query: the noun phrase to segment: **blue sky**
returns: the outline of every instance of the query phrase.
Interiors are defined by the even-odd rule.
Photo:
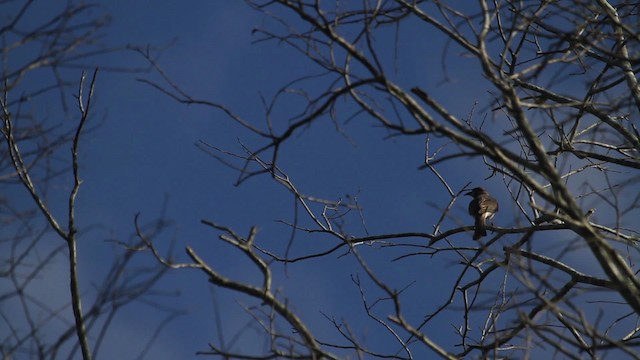
[[[176,253],[180,258],[183,246],[190,244],[224,273],[241,279],[255,277],[256,271],[250,264],[216,240],[217,233],[199,224],[200,219],[208,219],[229,226],[244,234],[253,225],[258,227],[260,245],[282,251],[291,231],[275,220],[292,220],[294,199],[281,187],[265,177],[251,180],[239,187],[232,187],[237,175],[196,148],[193,143],[202,140],[228,150],[239,151],[238,140],[250,144],[260,141],[230,121],[222,112],[195,106],[188,107],[177,104],[142,83],[133,81],[132,76],[102,73],[98,89],[99,99],[107,114],[107,119],[95,133],[85,138],[87,157],[84,168],[86,216],[108,219],[107,224],[117,224],[115,233],[121,235],[130,233],[133,214],[137,212],[150,219],[157,215],[164,198],[168,196],[167,217],[173,220]],[[109,33],[114,42],[172,44],[160,57],[159,64],[175,82],[194,97],[222,103],[254,124],[264,124],[264,111],[259,97],[271,98],[277,89],[292,80],[317,70],[299,54],[282,45],[271,42],[252,45],[251,29],[271,22],[239,2],[194,2],[188,8],[177,4],[121,1],[106,7],[113,15],[113,26]],[[437,196],[441,189],[427,172],[417,170],[424,158],[424,139],[420,137],[383,140],[388,134],[362,115],[343,126],[350,139],[339,134],[327,117],[287,143],[282,152],[281,165],[302,192],[333,199],[356,193],[364,209],[367,228],[372,233],[415,231],[428,232],[436,214],[427,206],[427,202],[446,204],[447,196]],[[397,347],[387,335],[379,336],[381,327],[366,319],[357,289],[351,280],[351,275],[365,276],[349,257],[338,258],[337,254],[326,259],[290,266],[288,279],[277,273],[284,291],[321,339],[342,341],[322,313],[348,322],[363,335],[366,343],[387,351]],[[193,311],[168,327],[158,344],[167,344],[183,358],[206,348],[207,341],[217,341],[213,320],[212,297],[203,275],[189,272],[170,275],[163,287],[167,289],[179,288],[184,294],[174,302]],[[393,263],[388,260],[393,251],[383,254],[376,248],[364,252],[377,270],[393,278],[403,279],[396,286],[405,286],[417,280],[412,290],[421,301],[405,304],[410,313],[423,314],[422,303],[439,299],[432,289],[435,280],[430,271],[440,271],[443,265],[440,261],[425,262],[421,257]],[[433,87],[442,79],[438,58],[427,56],[428,42],[409,42],[400,46],[403,61],[410,70],[397,73],[399,81]],[[224,326],[242,327],[248,320],[235,298],[249,305],[255,302],[222,290],[216,290]],[[327,237],[298,234],[292,253],[302,254],[335,246]],[[449,98],[445,91],[440,99],[449,104],[461,103],[460,116],[467,112],[473,100]],[[278,108],[276,123],[285,121],[297,112],[286,102]],[[468,181],[481,182],[464,173],[455,185],[462,186]],[[447,338],[448,329],[428,332],[436,338]],[[354,234],[365,235],[362,228],[352,217]],[[240,349],[255,341],[249,330]],[[448,175],[457,173],[459,169],[442,169]],[[96,195],[105,206],[94,207]],[[138,77],[159,79],[152,74]],[[372,299],[375,289],[368,283]],[[291,97],[292,107],[300,102]]]
[[[98,76],[93,122],[98,127],[84,136],[81,145],[81,176],[84,181],[78,200],[78,218],[84,229],[80,242],[81,279],[88,298],[115,254],[122,250],[107,240],[127,240],[132,232],[134,215],[140,212],[142,224],[161,215],[166,203],[166,216],[173,225],[155,241],[162,250],[173,246],[176,259],[186,261],[183,248],[190,244],[219,271],[237,279],[257,280],[257,271],[251,264],[216,239],[219,233],[199,223],[201,219],[213,220],[246,235],[253,224],[259,228],[258,245],[282,252],[290,236],[290,229],[277,221],[293,219],[293,198],[284,188],[264,176],[234,187],[237,174],[194,146],[200,140],[231,151],[240,151],[239,141],[253,147],[261,142],[219,111],[203,107],[181,105],[136,79],[161,80],[156,73],[121,73],[102,70]],[[100,10],[112,14],[112,24],[103,31],[106,44],[129,44],[165,47],[157,62],[180,87],[194,97],[223,104],[254,124],[264,125],[264,110],[259,96],[270,99],[281,85],[316,70],[302,55],[274,42],[253,44],[252,28],[273,22],[238,1],[193,1],[187,6],[175,1],[105,1]],[[370,233],[429,232],[440,213],[429,204],[445,207],[449,199],[435,176],[418,168],[424,160],[424,137],[387,138],[387,132],[363,115],[344,123],[355,108],[345,102],[337,119],[349,138],[338,133],[329,118],[320,119],[308,129],[293,137],[283,148],[280,164],[303,193],[334,199],[357,194]],[[352,276],[366,277],[350,256],[340,257],[341,252],[319,260],[290,265],[287,277],[279,264],[275,275],[280,287],[321,340],[337,340],[335,329],[322,313],[348,322],[367,344],[383,352],[398,347],[373,321],[367,319]],[[212,290],[202,274],[195,271],[171,272],[157,287],[171,294],[161,300],[188,313],[174,320],[160,335],[148,357],[155,359],[186,359],[218,340],[214,317],[221,316],[227,341],[250,320],[240,306],[256,304],[252,299],[220,289]],[[488,95],[474,64],[464,56],[452,56],[455,66],[445,84],[439,54],[445,44],[432,39],[428,30],[409,26],[405,31],[414,34],[399,43],[399,68],[389,76],[404,87],[419,86],[430,91],[459,117],[467,117],[476,101],[485,101]],[[445,290],[457,273],[445,258],[418,256],[395,262],[391,260],[409,250],[362,246],[362,253],[379,274],[399,288],[409,285],[406,311],[417,323],[449,294]],[[162,319],[162,315],[141,303],[126,308],[113,324],[102,358],[131,358]],[[487,187],[504,204],[494,222],[506,227],[517,221],[506,215],[516,212],[500,189],[501,180],[484,181],[490,174],[479,159],[458,161],[455,166],[438,168],[457,190],[469,182]],[[291,251],[298,255],[334,246],[336,242],[322,236],[299,233]],[[63,262],[57,262],[42,282],[59,285],[41,289],[55,298],[66,299]],[[452,325],[460,321],[445,314],[437,327],[424,331],[436,341],[454,342]],[[104,66],[144,67],[144,59],[133,53],[120,53],[98,60]],[[300,100],[291,95],[274,111],[274,123],[284,124],[299,110]],[[448,227],[471,223],[464,202],[455,206]],[[250,344],[261,350],[262,343],[248,331],[235,346],[245,351]],[[356,235],[366,234],[354,215],[349,229]],[[380,294],[371,283],[365,281],[371,300]],[[393,37],[387,33],[378,40],[391,44]],[[459,242],[471,244],[471,235],[458,237]],[[69,189],[63,179],[57,190]],[[450,48],[451,54],[460,54],[460,49]],[[425,240],[407,240],[421,245]],[[221,309],[217,316],[214,301]],[[50,99],[52,109],[58,100]]]

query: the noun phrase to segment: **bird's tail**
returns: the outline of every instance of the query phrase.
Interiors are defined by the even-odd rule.
[[[481,239],[480,238],[487,235],[485,223],[480,215],[475,220],[475,226],[473,238],[475,240]]]

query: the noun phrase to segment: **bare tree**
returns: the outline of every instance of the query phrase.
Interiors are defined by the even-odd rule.
[[[69,1],[59,4],[40,4],[34,1],[2,2],[0,35],[2,39],[2,96],[1,100],[3,145],[0,151],[0,228],[0,352],[3,359],[39,358],[76,358],[91,359],[97,356],[115,317],[123,307],[145,296],[154,296],[153,286],[166,271],[157,266],[140,267],[136,262],[140,252],[122,250],[122,246],[116,246],[111,266],[103,278],[81,280],[78,264],[84,253],[78,249],[79,239],[83,238],[90,227],[101,224],[81,224],[77,219],[77,199],[81,194],[82,177],[79,157],[83,135],[92,128],[94,96],[98,75],[97,69],[88,74],[84,69],[98,66],[100,56],[125,49],[111,48],[99,41],[99,34],[109,22],[109,17],[95,5]],[[166,228],[168,223],[161,219],[143,227],[154,235]],[[126,246],[134,246],[141,243],[134,233]],[[81,283],[95,283],[95,291],[81,288]],[[149,347],[141,343],[141,354],[145,353]],[[60,287],[64,289],[60,297],[55,291]],[[66,270],[58,267],[66,263]]]
[[[265,106],[265,120],[247,119],[219,103],[194,97],[164,75],[166,84],[144,80],[181,103],[204,105],[223,112],[261,142],[243,143],[240,151],[222,149],[203,140],[198,146],[239,173],[238,184],[262,174],[281,185],[296,198],[296,216],[289,223],[293,234],[283,247],[261,238],[252,227],[247,235],[209,220],[202,221],[248,259],[262,280],[254,284],[235,279],[232,271],[206,262],[194,248],[187,246],[188,262],[178,263],[164,259],[149,239],[144,242],[167,268],[197,269],[214,285],[255,298],[255,303],[245,308],[269,341],[262,354],[234,351],[220,342],[201,354],[243,358],[423,358],[434,353],[443,358],[529,358],[542,353],[563,358],[639,357],[640,283],[637,279],[640,145],[637,123],[640,107],[640,90],[637,82],[640,48],[639,3],[606,1],[491,1],[463,2],[406,0],[339,2],[273,0],[246,2],[272,20],[255,31],[257,41],[290,45],[310,67],[308,76],[286,83]],[[328,200],[312,195],[313,189],[300,189],[279,162],[286,143],[313,124],[331,119],[339,127],[356,116],[384,129],[397,141],[418,136],[425,139],[424,170],[432,173],[433,187],[449,194],[449,202],[440,203],[440,215],[431,219],[431,233],[418,229],[404,233],[368,234],[365,227],[357,228],[366,219],[356,198]],[[352,280],[376,333],[395,342],[396,346],[381,348],[365,341],[350,319],[339,320],[326,314],[336,333],[334,340],[326,341],[304,322],[287,296],[301,290],[282,287],[274,274],[308,261],[328,261],[337,254],[346,254],[361,270]],[[500,226],[488,226],[491,235],[468,247],[472,227],[458,215],[468,202],[459,197],[469,184],[451,177],[446,169],[484,163],[487,178],[502,183]],[[425,57],[442,59],[440,69],[430,69],[465,96],[471,87],[482,92],[471,98],[455,98],[465,117],[438,93],[438,87],[411,76],[411,70],[404,67],[406,56],[416,56],[410,47],[429,43]],[[427,308],[416,283],[425,279],[418,265],[398,278],[383,269],[418,259],[425,262],[438,258],[456,264],[454,280],[443,286],[430,284],[429,296],[441,304]],[[441,321],[454,313],[455,340],[440,340]],[[273,110],[301,106],[303,111],[291,114],[290,122],[271,120]],[[310,245],[309,237],[322,235],[324,249]],[[301,241],[307,250],[292,250]],[[589,265],[574,260],[577,253]]]
[[[279,242],[258,231],[259,224],[242,231],[208,219],[201,222],[243,258],[254,282],[239,276],[236,268],[223,268],[190,244],[185,261],[169,259],[155,239],[169,225],[163,217],[144,226],[136,216],[130,240],[116,242],[113,264],[89,295],[81,287],[79,240],[91,224],[79,224],[77,198],[82,195],[82,139],[90,127],[100,75],[96,69],[99,56],[117,50],[100,43],[98,34],[109,21],[94,6],[68,1],[40,21],[30,16],[39,3],[2,3],[3,75],[1,103],[3,146],[0,152],[1,215],[0,252],[0,350],[4,358],[95,358],[101,353],[110,327],[121,308],[142,297],[157,295],[153,287],[168,269],[196,270],[212,285],[235,293],[251,321],[231,341],[220,338],[198,354],[230,358],[425,358],[436,354],[443,358],[619,357],[638,358],[640,283],[637,278],[640,135],[637,128],[640,98],[637,80],[639,44],[638,3],[602,1],[491,1],[465,2],[389,0],[352,2],[246,1],[265,16],[264,26],[254,31],[258,43],[285,45],[299,54],[309,73],[285,83],[265,104],[265,119],[248,119],[225,105],[187,93],[162,71],[151,51],[139,51],[165,82],[140,79],[176,101],[216,109],[243,128],[238,149],[223,149],[203,138],[197,146],[238,174],[237,186],[250,180],[275,182],[295,200],[293,218],[280,221],[291,231],[289,237]],[[424,161],[417,165],[433,179],[428,188],[448,195],[427,200],[437,208],[428,222],[402,232],[370,233],[359,193],[328,199],[300,184],[285,161],[287,145],[299,136],[314,136],[312,125],[329,121],[348,139],[353,119],[381,129],[394,142],[424,141]],[[331,333],[325,331],[293,300],[306,290],[288,286],[287,276],[311,277],[311,263],[331,267],[337,259],[350,263],[353,272],[343,274],[352,286],[339,301],[360,304],[361,313],[332,314],[320,310]],[[490,235],[471,242],[472,222],[463,193],[484,177],[501,206],[495,224],[487,224]],[[43,273],[53,274],[61,262],[65,265],[65,302],[43,301]],[[233,346],[237,338],[251,332],[265,344],[251,349]],[[178,313],[170,310],[139,351],[142,358],[164,324]],[[153,267],[133,267],[137,260],[151,253],[158,262]],[[43,114],[40,100],[58,98],[55,112]],[[423,66],[419,73],[439,77],[440,83],[416,75],[416,66]],[[482,166],[483,176],[466,169]]]

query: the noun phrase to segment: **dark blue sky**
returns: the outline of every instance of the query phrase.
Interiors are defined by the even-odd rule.
[[[206,218],[246,234],[252,225],[259,227],[258,241],[261,246],[282,253],[290,235],[290,228],[275,221],[293,219],[293,196],[265,176],[250,180],[239,187],[232,186],[238,175],[193,146],[199,139],[229,151],[241,151],[238,141],[253,147],[263,143],[216,110],[203,107],[179,105],[133,77],[158,80],[157,74],[101,74],[97,89],[100,108],[106,112],[106,120],[95,133],[85,137],[84,186],[81,201],[86,221],[99,218],[116,237],[131,233],[133,215],[139,211],[146,220],[158,215],[166,195],[168,203],[166,216],[174,222],[171,234],[158,239],[160,244],[175,239],[175,252],[178,259],[186,259],[182,250],[189,243],[223,273],[238,279],[256,278],[257,269],[217,240],[218,233],[198,223]],[[158,63],[180,87],[194,97],[221,103],[252,123],[264,127],[265,111],[259,96],[270,100],[276,90],[293,79],[320,71],[301,55],[276,42],[253,44],[252,28],[274,23],[240,2],[195,2],[186,7],[175,2],[112,2],[106,9],[113,14],[113,25],[107,35],[111,41],[161,46],[171,44],[160,56]],[[303,193],[333,199],[356,194],[363,207],[367,228],[371,234],[398,232],[428,232],[437,215],[426,203],[446,204],[448,197],[430,173],[416,170],[424,160],[424,137],[386,139],[388,133],[362,114],[344,124],[355,108],[344,101],[337,118],[348,138],[336,132],[335,125],[327,116],[292,138],[281,150],[280,165]],[[290,265],[287,278],[276,272],[279,287],[321,340],[343,342],[323,314],[348,322],[375,349],[386,352],[399,346],[377,324],[366,318],[358,291],[350,277],[361,275],[373,297],[380,295],[349,256],[338,257],[342,252],[323,259]],[[161,288],[183,292],[173,303],[192,312],[165,329],[158,344],[174,349],[167,359],[190,357],[194,350],[206,349],[206,342],[218,340],[214,326],[212,296],[204,276],[194,271],[171,274]],[[371,265],[399,288],[416,282],[409,290],[418,301],[406,303],[406,311],[420,321],[430,303],[444,300],[445,294],[434,293],[435,284],[448,278],[439,273],[445,264],[421,256],[392,263],[390,259],[407,251],[374,247],[363,251]],[[448,96],[449,85],[436,85],[443,79],[439,57],[432,56],[434,43],[410,37],[399,45],[401,70],[392,76],[408,86],[417,85],[442,89],[440,99],[447,104],[460,104],[460,116],[470,111],[474,99]],[[216,289],[224,327],[240,328],[250,321],[235,299],[252,306],[255,301]],[[336,243],[325,236],[298,234],[291,253],[300,255],[333,247]],[[274,113],[274,123],[281,126],[302,109],[300,99],[292,95],[281,102]],[[483,174],[444,168],[445,175],[461,174],[452,185],[461,187],[467,182],[482,183]],[[97,255],[105,245],[96,231],[91,237],[96,245],[86,246],[87,251]],[[263,346],[252,331],[247,331],[238,349],[245,350],[248,343]],[[349,226],[354,235],[366,235],[354,215]],[[437,341],[449,337],[450,330],[428,331]],[[134,64],[143,64],[142,59],[130,55],[123,58]],[[457,217],[467,221],[463,208],[456,208]],[[472,97],[485,96],[481,91],[468,90]],[[453,81],[467,81],[461,75],[451,74]],[[224,337],[228,340],[234,332],[227,332]],[[161,350],[151,357],[160,359]]]
[[[108,71],[108,67],[145,67],[144,58],[130,51],[101,57],[98,61],[104,68],[98,76],[92,124],[98,127],[82,137],[81,176],[84,181],[78,200],[78,218],[84,229],[80,242],[81,280],[88,299],[111,259],[121,249],[108,240],[126,241],[134,229],[134,215],[140,212],[142,224],[161,215],[166,203],[166,217],[173,225],[154,241],[165,252],[172,242],[176,261],[187,261],[183,248],[189,244],[225,276],[256,281],[258,273],[252,264],[217,239],[218,232],[199,223],[201,219],[209,219],[246,235],[253,224],[259,228],[258,245],[283,254],[292,230],[277,220],[292,221],[294,198],[266,175],[234,187],[237,175],[194,145],[200,140],[233,152],[241,152],[240,142],[254,148],[265,143],[217,110],[201,106],[179,104],[136,78],[162,82],[157,72],[135,73]],[[157,63],[174,82],[193,97],[223,104],[251,123],[264,128],[265,112],[260,96],[270,100],[281,86],[302,76],[319,72],[304,56],[277,42],[254,43],[253,28],[274,23],[240,1],[192,1],[187,5],[174,1],[106,1],[99,10],[112,14],[112,25],[104,30],[103,42],[113,45],[129,44],[162,48]],[[430,233],[440,214],[431,204],[443,209],[450,199],[433,174],[417,168],[424,162],[424,136],[388,138],[388,133],[366,115],[359,115],[345,123],[356,109],[350,102],[340,100],[336,120],[347,136],[340,134],[329,117],[324,117],[291,138],[281,151],[280,165],[302,193],[335,200],[357,194],[369,233],[419,232]],[[275,265],[277,285],[321,340],[344,343],[323,314],[348,323],[365,344],[384,352],[400,347],[378,324],[367,318],[353,277],[361,276],[371,301],[381,295],[351,258],[342,251],[324,258],[290,265],[286,276],[281,265]],[[258,305],[253,300],[221,289],[212,290],[205,277],[195,270],[172,271],[156,288],[172,295],[154,299],[188,311],[165,328],[149,353],[151,359],[186,359],[220,339],[214,323],[218,304],[227,342],[250,321],[241,306]],[[393,33],[381,34],[379,41],[390,45],[383,62],[389,64],[391,78],[404,87],[418,86],[429,90],[458,117],[467,118],[477,101],[484,102],[489,95],[475,64],[454,47],[449,48],[452,63],[445,83],[440,54],[444,47],[427,29],[408,24],[398,45],[397,71],[393,71]],[[448,271],[455,265],[439,258],[416,256],[395,262],[391,259],[410,252],[410,248],[359,247],[371,267],[398,289],[412,284],[406,291],[405,310],[415,324],[444,300],[457,271]],[[153,332],[163,315],[142,303],[126,308],[113,325],[102,358],[131,358]],[[480,159],[463,160],[439,169],[457,191],[469,182],[489,188],[504,205],[495,221],[502,226],[512,225],[516,220],[502,215],[516,212],[502,194],[492,190],[502,186],[500,179],[485,180],[490,174]],[[298,232],[291,255],[301,255],[334,247],[335,239]],[[285,96],[273,112],[273,122],[280,128],[302,109],[299,96]],[[438,328],[424,330],[428,336],[449,346],[456,341],[452,325],[460,321],[444,313]],[[263,349],[262,336],[248,329],[236,344],[236,350]],[[454,206],[447,228],[470,223],[465,202]],[[367,233],[355,214],[350,215],[348,230],[359,237]],[[53,283],[65,283],[63,262],[57,272],[52,271]],[[313,81],[306,89],[317,94],[324,89]],[[434,138],[431,151],[447,142]],[[65,287],[56,288],[57,297],[66,298]],[[424,238],[401,241],[424,245]],[[471,234],[456,239],[471,244]]]

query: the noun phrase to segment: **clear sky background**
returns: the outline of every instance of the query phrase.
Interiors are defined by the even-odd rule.
[[[258,244],[283,254],[291,229],[277,220],[292,221],[294,197],[265,175],[234,187],[238,173],[228,169],[194,145],[201,140],[227,150],[241,152],[239,141],[252,147],[264,144],[219,111],[206,107],[181,105],[136,79],[162,81],[156,72],[134,73],[107,71],[108,67],[145,67],[145,60],[131,51],[101,57],[92,122],[97,127],[82,138],[80,175],[84,181],[78,200],[78,219],[82,228],[79,250],[82,286],[88,300],[114,256],[123,250],[109,240],[128,241],[134,229],[134,216],[139,212],[142,224],[163,215],[173,224],[155,240],[164,252],[172,246],[175,259],[185,261],[184,246],[191,245],[220,272],[235,279],[258,280],[256,268],[216,238],[219,233],[199,223],[201,219],[209,219],[246,235],[253,224],[259,228]],[[260,97],[271,99],[277,89],[290,81],[318,71],[311,62],[282,44],[267,42],[253,44],[252,29],[274,23],[240,1],[104,1],[98,10],[112,14],[112,24],[104,30],[103,42],[113,45],[129,44],[164,48],[157,62],[172,80],[193,97],[223,104],[252,123],[264,126],[265,112]],[[433,174],[418,169],[425,159],[424,137],[388,138],[388,133],[363,114],[348,120],[354,111],[353,103],[343,102],[336,117],[347,137],[336,131],[336,126],[327,116],[290,139],[281,152],[280,165],[303,193],[333,199],[356,195],[363,209],[366,228],[352,216],[348,229],[355,235],[430,231],[450,199]],[[364,313],[361,299],[352,277],[366,278],[351,257],[339,252],[321,259],[289,265],[287,276],[277,264],[276,283],[320,340],[342,343],[327,316],[348,323],[365,344],[384,352],[400,346]],[[255,301],[228,291],[213,289],[201,272],[185,270],[168,274],[155,289],[167,294],[150,300],[187,311],[164,328],[147,357],[153,359],[187,359],[221,338],[216,326],[216,317],[225,329],[224,338],[227,342],[250,321],[241,307],[257,305]],[[397,70],[388,75],[404,87],[419,86],[432,92],[459,117],[466,118],[479,101],[481,111],[489,96],[475,63],[450,47],[450,71],[444,74],[440,55],[445,45],[427,30],[408,23],[399,37]],[[417,323],[446,299],[456,265],[438,257],[416,256],[393,262],[392,258],[411,252],[408,248],[392,249],[374,245],[359,248],[380,276],[391,281],[398,289],[409,285],[405,312]],[[126,308],[114,322],[103,349],[102,359],[134,358],[166,315],[141,302]],[[457,191],[468,183],[488,188],[501,202],[501,210],[495,221],[503,227],[516,224],[514,207],[500,191],[503,185],[499,179],[485,180],[490,174],[480,159],[464,159],[449,167],[438,168]],[[42,296],[67,300],[66,264],[59,260],[47,275]],[[298,233],[291,253],[299,255],[333,247],[336,241],[323,236]],[[424,333],[448,345],[456,342],[453,325],[460,325],[460,318],[447,313]],[[285,97],[275,110],[272,121],[281,126],[301,110],[299,98]],[[235,343],[235,349],[264,348],[264,338],[249,328]],[[448,227],[472,224],[464,202],[455,205]],[[388,57],[382,59],[393,70],[393,32],[379,37],[378,41],[389,44]],[[371,300],[381,294],[369,282],[365,282]],[[63,197],[70,184],[63,178],[57,187]],[[457,237],[456,241],[472,244],[470,234]],[[41,108],[41,113],[55,119],[58,113]],[[60,99],[49,99],[50,109],[55,109]],[[424,244],[425,239],[406,239],[410,243]],[[59,121],[73,121],[74,116],[62,116]],[[45,16],[47,5],[38,6]],[[51,233],[51,242],[61,241]]]

